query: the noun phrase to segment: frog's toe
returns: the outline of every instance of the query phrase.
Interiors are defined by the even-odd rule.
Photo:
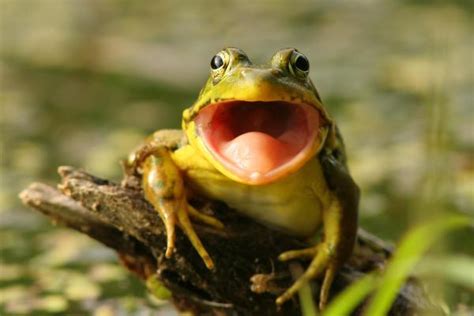
[[[202,223],[207,224],[207,225],[220,230],[224,229],[224,224],[216,218],[209,215],[204,214],[200,212],[190,205],[188,205],[188,211],[190,216],[194,219]]]
[[[189,239],[192,245],[196,250],[208,269],[213,269],[214,264],[208,253],[197,235],[189,218],[190,212],[191,214],[190,208],[185,199],[181,199],[176,201],[170,201],[162,202],[160,206],[160,213],[163,219],[165,225],[167,236],[167,246],[165,255],[168,259],[172,254],[175,248],[176,230],[175,228],[177,224]]]
[[[178,218],[180,226],[184,232],[187,236],[193,246],[201,257],[205,264],[208,269],[214,269],[214,263],[195,231],[189,218],[190,209],[189,205],[184,204],[187,206],[179,208],[178,213]]]
[[[293,250],[287,251],[280,254],[278,258],[281,261],[286,261],[294,259],[307,258],[313,258],[317,254],[319,246],[313,246],[315,247],[304,248],[306,249]]]
[[[312,249],[313,253],[316,251],[316,254],[308,267],[303,275],[302,275],[295,281],[291,287],[287,289],[284,293],[277,298],[276,304],[280,305],[284,303],[292,297],[306,284],[312,279],[319,277],[327,268],[329,260],[329,256],[327,252],[323,251],[318,251],[316,250],[321,247],[315,247],[302,250],[303,251],[307,250],[307,252],[300,253],[301,251],[297,254],[301,255],[302,254],[306,256],[311,252],[307,249]],[[330,288],[330,282],[326,285],[326,289]]]
[[[165,224],[166,231],[167,235],[167,246],[165,254],[166,258],[170,258],[174,250],[175,246],[176,233],[175,232],[175,220],[169,220],[164,222]]]
[[[333,281],[336,274],[336,270],[334,265],[330,265],[326,270],[323,282],[321,286],[319,306],[320,310],[323,310],[326,306],[329,296],[329,291],[331,287]]]

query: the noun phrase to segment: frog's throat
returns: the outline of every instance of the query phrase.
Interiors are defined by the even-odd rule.
[[[220,171],[231,178],[240,182],[257,185],[272,182],[298,169],[312,157],[320,148],[326,135],[327,128],[322,128],[323,120],[319,111],[313,106],[306,104],[281,101],[258,102],[240,101],[225,101],[209,105],[202,109],[194,120],[197,144],[203,151],[212,164]]]

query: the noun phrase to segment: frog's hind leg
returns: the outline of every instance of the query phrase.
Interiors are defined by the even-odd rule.
[[[215,218],[200,213],[188,204],[182,176],[178,168],[172,159],[168,148],[161,146],[153,146],[145,149],[146,153],[141,152],[137,155],[143,161],[139,164],[142,175],[142,185],[145,197],[155,208],[164,222],[167,234],[167,244],[166,257],[170,257],[175,247],[175,226],[178,225],[186,235],[204,262],[207,268],[211,269],[215,266],[213,262],[196,233],[189,218],[191,216],[200,221],[216,228],[223,228],[223,224]]]
[[[321,245],[316,246],[318,247],[313,247],[300,250],[290,251],[284,253],[279,256],[280,260],[284,261],[292,259],[306,258],[309,256],[314,256],[310,264],[304,273],[295,281],[291,287],[287,289],[284,293],[277,298],[276,302],[279,306],[285,302],[298,292],[305,284],[311,280],[319,276],[326,269],[329,260],[329,256],[327,252],[322,249]]]
[[[324,308],[328,300],[330,287],[338,270],[350,257],[355,243],[357,232],[357,219],[359,196],[359,189],[352,179],[342,161],[342,162],[329,155],[325,155],[320,158],[325,175],[325,178],[331,191],[332,198],[330,204],[323,211],[323,219],[324,227],[322,240],[317,246],[306,249],[286,252],[280,255],[279,259],[283,261],[299,258],[307,258],[313,256],[311,263],[305,272],[287,291],[277,298],[277,304],[282,304],[289,299],[307,282],[324,274],[324,278],[321,287],[319,305],[320,309]]]
[[[321,287],[319,305],[320,309],[323,309],[328,301],[329,291],[337,271],[351,253],[353,245],[353,241],[356,231],[345,225],[344,221],[347,218],[342,215],[343,208],[339,200],[334,199],[329,208],[323,212],[324,228],[324,233],[323,240],[316,246],[304,249],[288,251],[281,254],[278,258],[283,261],[312,257],[313,259],[303,275],[298,278],[293,285],[277,298],[276,303],[280,305],[287,301],[301,289],[307,282],[324,274],[324,278]],[[343,233],[351,236],[348,238],[341,238],[342,234],[342,230],[347,230]]]

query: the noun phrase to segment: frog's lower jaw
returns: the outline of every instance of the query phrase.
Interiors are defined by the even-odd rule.
[[[197,132],[200,136],[205,148],[212,156],[215,161],[241,180],[249,184],[260,184],[267,183],[289,173],[289,169],[294,170],[303,164],[314,155],[315,143],[318,139],[318,134],[320,123],[320,116],[315,107],[305,104],[277,101],[265,102],[227,101],[212,104],[201,110],[195,121]]]

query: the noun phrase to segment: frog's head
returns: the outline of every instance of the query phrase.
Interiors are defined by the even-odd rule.
[[[258,185],[272,182],[284,177],[300,168],[320,151],[324,144],[327,136],[333,129],[333,124],[322,104],[318,93],[309,77],[309,63],[306,57],[295,49],[291,48],[281,50],[274,54],[268,66],[254,66],[242,49],[226,48],[215,55],[211,61],[211,72],[210,77],[193,105],[184,111],[182,124],[191,145],[198,149],[212,165],[229,178],[242,183]]]

